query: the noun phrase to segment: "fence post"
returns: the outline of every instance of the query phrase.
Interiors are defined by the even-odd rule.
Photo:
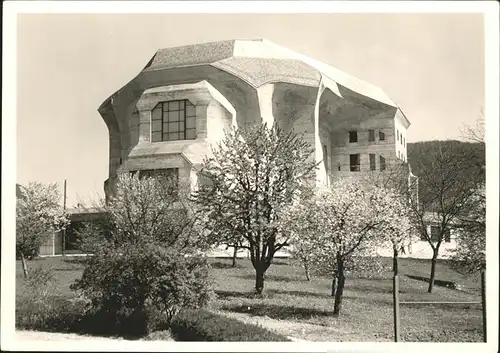
[[[399,302],[399,277],[398,275],[394,275],[393,280],[393,300],[394,322],[394,341],[399,343],[400,339],[400,323]]]
[[[483,329],[483,342],[487,342],[487,336],[486,315],[486,290],[485,275],[485,271],[484,269],[481,273],[481,295],[482,309]]]

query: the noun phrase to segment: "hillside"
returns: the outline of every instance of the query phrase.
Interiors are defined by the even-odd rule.
[[[440,187],[441,180],[447,180],[446,193],[447,197],[451,197],[463,187],[472,188],[479,183],[484,182],[485,178],[485,145],[480,143],[475,143],[452,140],[438,141],[437,140],[412,143],[407,143],[408,149],[407,157],[412,169],[413,174],[419,177],[419,197],[421,201],[425,201],[434,199]]]

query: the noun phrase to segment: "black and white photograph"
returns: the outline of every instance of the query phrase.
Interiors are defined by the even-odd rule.
[[[378,352],[407,350],[498,351],[499,77],[498,3],[493,1],[459,2],[317,2],[143,1],[81,2],[5,1],[3,19],[2,148],[2,347],[7,350],[196,351],[243,351]]]

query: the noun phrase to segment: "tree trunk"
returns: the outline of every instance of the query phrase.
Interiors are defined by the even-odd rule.
[[[265,271],[260,268],[260,266],[256,268],[256,276],[255,289],[255,293],[258,295],[262,295],[262,294],[264,287],[264,275]]]
[[[393,251],[393,270],[394,276],[397,276],[399,273],[399,267],[398,256],[398,252],[395,248]]]
[[[338,282],[335,294],[335,298],[333,315],[338,316],[342,307],[343,291],[345,283],[344,269],[344,265],[343,260],[339,260],[338,263],[338,267],[337,271]]]
[[[429,282],[428,293],[432,293],[432,291],[434,284],[435,278],[435,274],[437,258],[437,251],[434,251],[434,253],[431,262],[431,270]]]
[[[236,267],[236,263],[237,255],[238,247],[236,246],[234,246],[234,248],[232,260],[232,267]]]
[[[331,291],[331,296],[334,297],[335,295],[337,280],[337,274],[333,274],[332,278]]]
[[[304,260],[303,263],[305,271],[305,274],[307,281],[310,281],[309,269],[308,265],[308,261],[306,260]]]
[[[20,252],[22,263],[23,271],[25,279],[26,278],[28,278],[28,270],[26,260],[24,256],[23,252]]]

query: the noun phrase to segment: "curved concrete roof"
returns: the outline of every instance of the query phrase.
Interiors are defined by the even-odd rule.
[[[224,71],[241,79],[256,88],[270,82],[283,82],[314,87],[325,86],[338,95],[341,95],[339,87],[344,87],[361,95],[393,107],[399,107],[380,88],[356,78],[333,67],[263,39],[256,40],[230,40],[159,49],[136,78],[147,72],[185,67],[193,67],[210,66]],[[102,104],[105,105],[114,95]]]

